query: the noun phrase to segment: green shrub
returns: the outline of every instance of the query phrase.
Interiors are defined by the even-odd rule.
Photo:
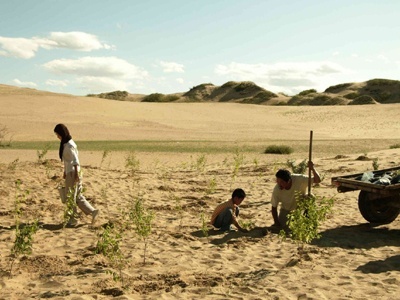
[[[272,98],[278,97],[277,95],[269,91],[262,91],[258,93],[253,97],[249,98],[247,98],[241,101],[241,103],[254,104],[259,104],[267,101],[271,99]]]
[[[299,93],[298,95],[301,96],[305,96],[309,94],[316,93],[318,92],[314,89],[308,89],[310,90],[305,90]]]
[[[393,144],[395,145],[391,145],[390,148],[391,149],[396,149],[400,148],[400,144]]]
[[[144,102],[162,102],[162,100],[164,96],[163,94],[159,93],[155,93],[145,96],[143,100],[141,101]]]
[[[306,170],[308,165],[307,160],[306,158],[305,160],[304,160],[298,164],[295,163],[295,160],[287,160],[287,161],[286,165],[292,169],[292,173],[299,174],[304,174]]]
[[[266,154],[290,154],[294,152],[293,148],[289,146],[281,145],[271,145],[267,147],[264,152]]]
[[[337,93],[346,89],[352,86],[354,84],[352,83],[345,83],[341,84],[329,87],[323,92],[327,93]]]
[[[244,82],[240,82],[236,87],[235,85],[234,89],[236,92],[241,92],[250,88],[255,87],[257,86],[252,82],[246,81]]]
[[[351,92],[343,96],[344,98],[352,100],[360,96],[361,95],[357,92]]]
[[[293,106],[300,105],[309,105],[310,98],[297,95],[292,97],[291,97],[289,101],[286,103],[289,105],[295,105]]]
[[[147,263],[146,262],[146,255],[148,243],[148,238],[152,231],[152,223],[155,216],[152,210],[149,209],[144,206],[143,199],[139,197],[135,202],[132,209],[129,213],[129,217],[135,227],[134,228],[135,231],[142,240],[144,244],[143,257],[143,264]]]
[[[330,100],[333,98],[329,96],[321,94],[322,95],[317,95],[310,100],[309,104],[315,106],[326,105],[330,105]]]
[[[304,243],[310,243],[311,241],[320,237],[318,231],[321,224],[326,218],[328,213],[331,211],[334,202],[332,198],[319,198],[312,195],[300,196],[302,195],[296,194],[297,208],[289,213],[287,224],[290,231],[290,236],[294,239]]]
[[[143,98],[142,102],[170,102],[175,101],[179,99],[179,97],[175,95],[166,95],[159,93],[153,93]]]
[[[365,95],[363,95],[358,97],[349,103],[349,105],[363,105],[372,104],[376,104],[376,101],[371,96]]]
[[[394,85],[399,83],[400,82],[396,80],[382,79],[374,79],[367,81],[367,84],[371,86],[384,85]]]
[[[123,100],[128,96],[128,92],[126,91],[113,91],[113,92],[97,94],[88,94],[87,97],[97,97],[106,99],[119,100]]]

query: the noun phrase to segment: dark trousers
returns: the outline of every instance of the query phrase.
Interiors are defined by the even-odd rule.
[[[232,224],[233,214],[233,209],[229,207],[228,207],[219,214],[216,218],[214,222],[214,227],[219,228],[222,230],[229,229],[230,225]],[[235,212],[236,218],[239,214],[239,207],[236,207],[236,210]]]

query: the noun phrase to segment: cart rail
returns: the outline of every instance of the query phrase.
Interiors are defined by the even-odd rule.
[[[350,175],[333,177],[331,180],[332,184],[337,187],[338,192],[346,192],[350,191],[361,190],[380,195],[385,196],[400,195],[400,183],[395,184],[385,185],[376,184],[354,179],[365,174],[363,173],[358,173],[356,174],[352,174]],[[386,173],[395,171],[400,170],[400,166],[398,167],[372,171],[375,177]]]

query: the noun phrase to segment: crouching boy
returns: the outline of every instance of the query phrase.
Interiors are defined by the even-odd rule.
[[[210,222],[213,226],[221,231],[227,231],[234,230],[231,228],[231,224],[235,225],[240,232],[248,232],[248,230],[240,226],[237,220],[239,213],[239,206],[242,202],[246,196],[246,195],[243,189],[238,188],[233,191],[231,199],[218,205],[215,209],[211,217],[211,222]]]

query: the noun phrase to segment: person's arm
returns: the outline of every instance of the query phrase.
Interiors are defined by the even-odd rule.
[[[277,207],[272,207],[271,211],[274,222],[273,226],[280,226],[280,224],[278,216]]]
[[[232,223],[233,224],[237,227],[239,231],[244,232],[248,232],[248,230],[240,226],[236,218],[233,218]]]
[[[316,169],[315,170],[314,163],[311,161],[309,161],[308,164],[309,169],[312,171],[313,175],[313,183],[317,184],[321,182],[321,179],[319,174]]]
[[[239,231],[244,232],[248,232],[248,230],[240,226],[239,222],[237,220],[236,216],[234,212],[236,210],[236,206],[234,204],[234,207],[232,215],[232,224],[233,224],[237,227]]]

